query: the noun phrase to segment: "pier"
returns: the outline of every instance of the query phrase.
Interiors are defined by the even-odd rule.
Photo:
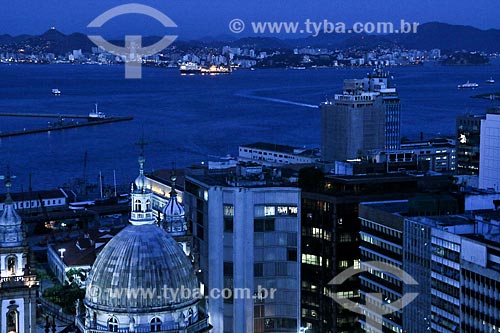
[[[86,119],[89,117],[86,115],[62,114],[53,114],[31,113],[6,113],[2,112],[1,114],[0,112],[0,117],[22,117],[43,118],[69,118],[82,119]]]
[[[5,138],[9,137],[33,134],[69,129],[83,127],[100,125],[112,123],[126,121],[130,121],[134,118],[129,116],[119,117],[110,117],[112,116],[106,118],[84,122],[73,122],[65,123],[64,121],[60,120],[56,122],[50,126],[40,128],[30,129],[25,129],[17,131],[7,132],[0,132],[0,138]],[[68,118],[87,119],[89,116],[73,115],[58,115],[23,113],[19,114],[15,113],[0,113],[0,116],[31,117],[54,118],[64,119]]]

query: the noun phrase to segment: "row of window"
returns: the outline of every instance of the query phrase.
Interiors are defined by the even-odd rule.
[[[17,208],[26,208],[39,207],[41,206],[41,202],[42,201],[39,200],[35,201],[25,201],[17,202]],[[62,205],[63,204],[62,199],[54,199],[52,200],[42,200],[44,206],[58,205]]]

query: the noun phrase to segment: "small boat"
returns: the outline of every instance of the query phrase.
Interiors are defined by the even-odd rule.
[[[466,83],[458,85],[457,87],[460,89],[472,89],[477,88],[480,86],[476,83],[474,83],[467,81]]]
[[[88,120],[91,121],[96,121],[106,119],[106,117],[105,113],[98,111],[98,105],[96,102],[95,107],[95,109],[90,112],[88,116]]]
[[[56,89],[52,89],[52,94],[55,95],[60,95],[61,93],[61,91],[60,90],[55,88]]]
[[[486,83],[489,84],[494,84],[495,82],[495,81],[491,76],[490,79],[486,80]]]

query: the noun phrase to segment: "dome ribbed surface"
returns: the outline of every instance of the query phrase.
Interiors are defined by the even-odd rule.
[[[170,294],[166,298],[162,288],[169,288],[173,290],[180,290],[184,288],[191,290],[197,290],[199,285],[190,261],[176,241],[163,230],[155,225],[130,225],[123,230],[110,241],[99,254],[89,274],[85,299],[85,304],[91,308],[116,312],[125,312],[129,311],[140,312],[162,311],[180,308],[198,301],[196,297],[184,298],[181,291],[175,298]],[[144,292],[147,289],[153,292],[153,297]],[[138,291],[137,296],[129,292],[131,290]]]
[[[172,196],[164,207],[162,212],[165,216],[167,218],[172,218],[184,217],[185,213],[184,209],[180,203],[177,200],[176,196]]]

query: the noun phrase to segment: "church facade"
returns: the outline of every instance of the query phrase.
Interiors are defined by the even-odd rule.
[[[200,285],[196,277],[191,263],[181,247],[167,231],[165,227],[159,226],[153,212],[151,190],[147,188],[144,173],[144,156],[139,157],[140,173],[132,186],[131,195],[131,211],[130,224],[110,241],[99,254],[89,274],[84,302],[77,307],[76,325],[82,333],[111,332],[137,333],[142,332],[195,333],[208,331],[210,327],[205,309],[205,301],[200,292]]]

